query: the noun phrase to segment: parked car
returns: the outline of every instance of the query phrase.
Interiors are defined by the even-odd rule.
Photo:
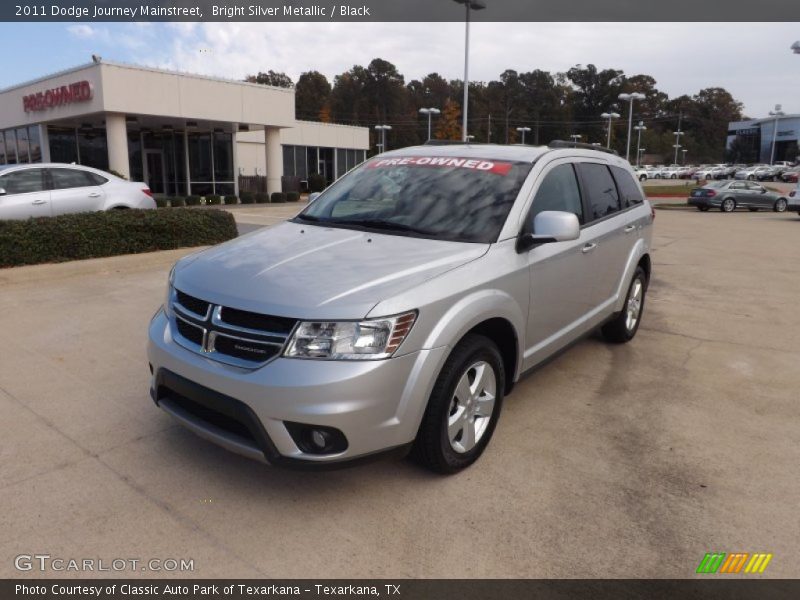
[[[468,145],[410,147],[380,155],[347,173],[291,220],[181,259],[170,273],[165,304],[150,321],[148,352],[152,375],[151,394],[156,404],[194,432],[235,452],[272,464],[322,467],[411,447],[414,458],[436,472],[454,472],[475,462],[490,440],[505,396],[523,373],[599,327],[610,342],[628,342],[640,325],[649,278],[653,212],[629,163],[613,154],[570,143],[553,143],[548,147]]]
[[[752,211],[756,211],[760,209],[770,209],[776,212],[783,212],[787,210],[788,200],[786,196],[771,192],[761,185],[750,181],[726,181],[712,183],[692,189],[687,204],[697,207],[700,211],[707,211],[711,208],[718,208],[724,212],[732,212],[737,208],[747,208]]]
[[[795,189],[790,191],[788,201],[787,209],[793,211],[797,211],[800,216],[800,184]]]
[[[692,177],[697,180],[711,180],[722,179],[724,176],[724,169],[717,166],[704,166],[699,168],[693,173]]]
[[[797,183],[800,176],[800,167],[794,167],[784,171],[781,175],[781,180],[786,183]]]
[[[690,179],[697,168],[690,166],[684,166],[677,169],[677,174],[679,179]]]
[[[646,168],[640,167],[635,167],[635,172],[636,176],[640,182],[646,181],[649,177],[650,172]]]
[[[0,220],[26,219],[31,217],[54,216],[62,214],[120,209],[151,209],[157,206],[146,183],[130,182],[100,170],[78,165],[57,163],[38,163],[32,164],[0,166]]]
[[[773,178],[775,174],[773,169],[767,165],[754,165],[737,171],[734,178],[740,180],[761,181]]]

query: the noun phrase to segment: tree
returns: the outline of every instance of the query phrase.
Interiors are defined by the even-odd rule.
[[[293,82],[291,78],[284,73],[271,70],[267,72],[260,72],[256,75],[249,75],[245,78],[247,82],[278,87],[289,88],[293,87]]]
[[[301,119],[317,119],[322,120],[321,116],[323,110],[328,104],[331,96],[332,88],[327,78],[323,74],[316,71],[309,71],[301,74],[295,87],[295,94],[296,116]],[[330,109],[328,109],[328,118],[330,118]]]
[[[435,130],[435,138],[442,140],[462,140],[461,111],[458,104],[448,98],[445,104]]]

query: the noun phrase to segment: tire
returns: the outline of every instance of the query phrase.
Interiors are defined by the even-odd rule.
[[[781,213],[785,212],[787,209],[787,201],[783,198],[779,198],[775,203],[773,207],[774,212]]]
[[[722,202],[719,209],[723,212],[733,212],[736,207],[736,201],[732,198],[725,198]]]
[[[647,286],[647,277],[642,267],[638,266],[633,277],[626,296],[624,309],[610,321],[602,327],[601,332],[607,341],[613,343],[627,343],[635,336],[641,322],[641,317],[644,311]]]
[[[647,180],[647,176],[646,175],[642,175],[639,177],[639,181],[642,182],[646,181]]]
[[[410,455],[414,460],[432,471],[443,474],[455,473],[469,466],[479,458],[490,441],[500,414],[504,395],[506,376],[501,355],[495,343],[482,335],[468,334],[455,347],[445,363],[436,381]],[[481,416],[481,408],[490,414]]]
[[[749,175],[747,179],[751,181],[754,181],[755,179],[756,178],[752,175]]]

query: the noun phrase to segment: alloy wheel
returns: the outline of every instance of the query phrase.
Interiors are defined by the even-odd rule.
[[[626,308],[626,327],[630,332],[635,328],[641,313],[644,287],[641,279],[637,277],[631,289]]]
[[[467,368],[459,380],[451,400],[447,424],[447,435],[453,450],[461,454],[468,452],[474,448],[486,432],[494,410],[497,391],[496,375],[492,366],[487,361],[479,361]]]

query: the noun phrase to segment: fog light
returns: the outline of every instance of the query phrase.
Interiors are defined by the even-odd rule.
[[[290,435],[297,446],[303,453],[320,455],[341,453],[347,449],[348,445],[347,441],[343,433],[337,429],[331,427],[315,425],[310,425],[292,422],[284,422],[284,423]]]

